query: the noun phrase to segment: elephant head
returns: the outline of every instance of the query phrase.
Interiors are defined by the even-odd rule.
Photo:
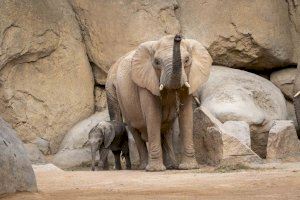
[[[297,71],[294,82],[294,96],[293,101],[295,109],[295,112],[298,126],[299,128],[300,122],[300,66],[298,63],[297,70]],[[298,129],[298,138],[300,138],[300,132]]]
[[[92,169],[94,172],[95,168],[95,164],[96,152],[102,148],[107,149],[110,145],[115,137],[115,133],[113,125],[108,122],[101,122],[89,131],[89,143],[91,147],[92,159]]]
[[[135,52],[132,59],[131,67],[131,76],[133,81],[139,86],[147,89],[155,95],[160,96],[160,92],[165,89],[173,89],[177,90],[184,87],[188,88],[188,93],[191,94],[195,92],[199,86],[206,82],[209,76],[212,59],[208,52],[201,43],[191,39],[184,39],[179,35],[174,36],[166,36],[159,40],[142,43]]]

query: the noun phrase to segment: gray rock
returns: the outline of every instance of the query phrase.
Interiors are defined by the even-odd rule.
[[[269,133],[267,149],[267,158],[270,159],[282,159],[290,157],[299,157],[300,159],[300,142],[297,136],[297,135],[293,122],[288,120],[278,120],[274,121],[273,125]]]
[[[49,155],[50,153],[50,143],[46,140],[39,137],[37,137],[32,143],[36,145],[39,150],[45,155]]]
[[[46,162],[45,158],[44,156],[35,144],[27,143],[28,144],[24,144],[25,148],[27,152],[27,154],[32,164],[45,164]]]
[[[4,194],[11,193],[18,191],[24,191],[37,192],[37,186],[35,176],[29,159],[23,144],[9,124],[5,122],[1,117],[0,119],[0,166],[1,164],[0,171],[0,196]]]
[[[63,140],[60,146],[58,153],[54,155],[52,162],[57,166],[63,169],[73,168],[86,165],[91,162],[91,156],[90,149],[87,145],[89,131],[97,124],[101,121],[109,120],[108,110],[104,110],[104,111],[96,113],[85,119],[79,122],[70,129]]]
[[[246,122],[242,121],[226,121],[222,126],[224,130],[225,130],[227,134],[238,139],[241,143],[248,146],[249,147],[251,147],[251,142],[249,125]]]
[[[243,121],[249,124],[251,132],[251,145],[253,150],[262,157],[266,157],[266,150],[268,133],[272,125],[272,121],[278,119],[283,120],[287,119],[287,114],[286,101],[281,91],[270,81],[255,74],[240,70],[217,66],[213,66],[208,82],[201,89],[198,94],[202,104],[205,107],[219,120],[223,123],[227,121]]]
[[[194,127],[193,131],[194,139],[194,144],[196,153],[196,157],[197,161],[201,164],[217,165],[222,163],[229,164],[243,163],[256,162],[260,162],[261,160],[258,155],[254,153],[251,149],[237,138],[232,136],[231,137],[232,133],[228,134],[227,130],[223,129],[222,123],[213,116],[205,107],[201,106],[194,111]]]

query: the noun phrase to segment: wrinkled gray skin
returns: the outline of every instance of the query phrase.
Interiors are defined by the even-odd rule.
[[[124,124],[117,122],[113,121],[111,122],[101,122],[94,127],[89,133],[89,144],[91,145],[92,161],[92,171],[95,171],[95,166],[96,152],[99,151],[100,159],[99,157],[99,162],[98,166],[100,170],[108,169],[107,156],[110,149],[113,152],[115,160],[115,169],[120,170],[121,168],[120,155],[125,158],[126,162],[126,169],[131,169],[131,165],[129,153],[128,140],[128,136],[127,131]]]
[[[188,39],[183,39],[178,35],[163,36],[160,40],[142,43],[139,47],[121,58],[110,68],[107,79],[106,87],[108,108],[111,119],[120,121],[124,118],[134,138],[140,157],[140,168],[149,171],[161,171],[167,168],[193,169],[198,167],[195,157],[195,153],[193,143],[193,122],[192,97],[196,90],[206,82],[209,76],[212,60],[209,54],[202,44],[194,40]],[[182,156],[179,165],[175,159],[172,137],[173,132],[172,128],[175,118],[178,117],[180,132]]]
[[[296,116],[298,124],[299,126],[300,124],[300,67],[298,64],[297,71],[297,72],[294,83],[294,96],[295,94],[293,101],[295,109]],[[298,138],[300,138],[300,134],[298,131]]]

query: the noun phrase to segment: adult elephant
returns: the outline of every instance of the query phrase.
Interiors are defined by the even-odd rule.
[[[135,50],[120,58],[110,69],[106,86],[108,104],[109,112],[111,119],[120,120],[124,118],[135,140],[139,152],[141,164],[141,168],[146,168],[147,171],[160,171],[169,168],[177,167],[180,169],[192,169],[198,167],[195,157],[192,132],[193,128],[193,124],[192,95],[197,89],[208,80],[210,72],[212,60],[209,54],[202,44],[194,40],[188,39],[184,39],[179,35],[174,36],[166,36],[157,41],[151,41],[143,43]],[[182,145],[182,154],[181,163],[177,166],[173,149],[172,138],[172,125],[178,115]],[[148,152],[147,150],[146,141],[148,141]]]
[[[297,66],[297,71],[294,82],[294,95],[295,93],[293,101],[294,102],[295,112],[298,125],[299,127],[300,125],[300,65]],[[300,134],[298,131],[298,138],[300,138]]]

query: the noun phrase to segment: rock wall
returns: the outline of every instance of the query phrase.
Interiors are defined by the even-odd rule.
[[[207,47],[214,60],[215,64],[236,68],[262,71],[268,75],[277,68],[294,67],[298,60],[300,39],[298,32],[300,25],[299,2],[295,0],[255,0],[251,1],[243,0],[234,1],[230,0],[161,0],[125,0],[117,1],[95,0],[86,1],[82,0],[1,0],[0,8],[0,115],[15,128],[19,136],[25,142],[35,143],[43,140],[43,145],[38,148],[45,154],[51,154],[56,153],[63,138],[73,125],[97,111],[102,111],[106,106],[104,87],[109,68],[120,56],[135,48],[142,42],[149,40],[155,40],[166,34],[182,33],[185,37],[199,40]],[[290,78],[282,77],[293,73],[293,68],[290,72],[274,74],[271,79],[275,80],[274,84],[281,89],[286,97],[291,101],[291,83],[285,83]]]
[[[293,56],[293,46],[291,30],[291,22],[289,16],[288,2],[280,0],[240,0],[236,1],[228,0],[180,0],[180,19],[184,35],[194,38],[202,42],[208,49],[213,59],[215,64],[238,68],[259,69],[266,69],[285,66],[290,64],[294,64],[297,60]]]
[[[41,0],[5,1],[0,2],[0,80],[0,112],[2,117],[11,124],[23,141],[27,142],[35,140],[37,137],[42,138],[50,142],[50,149],[52,153],[56,152],[65,133],[71,128],[73,124],[93,113],[94,109],[94,100],[93,93],[94,85],[92,71],[90,67],[83,43],[79,26],[71,7],[67,1]]]

